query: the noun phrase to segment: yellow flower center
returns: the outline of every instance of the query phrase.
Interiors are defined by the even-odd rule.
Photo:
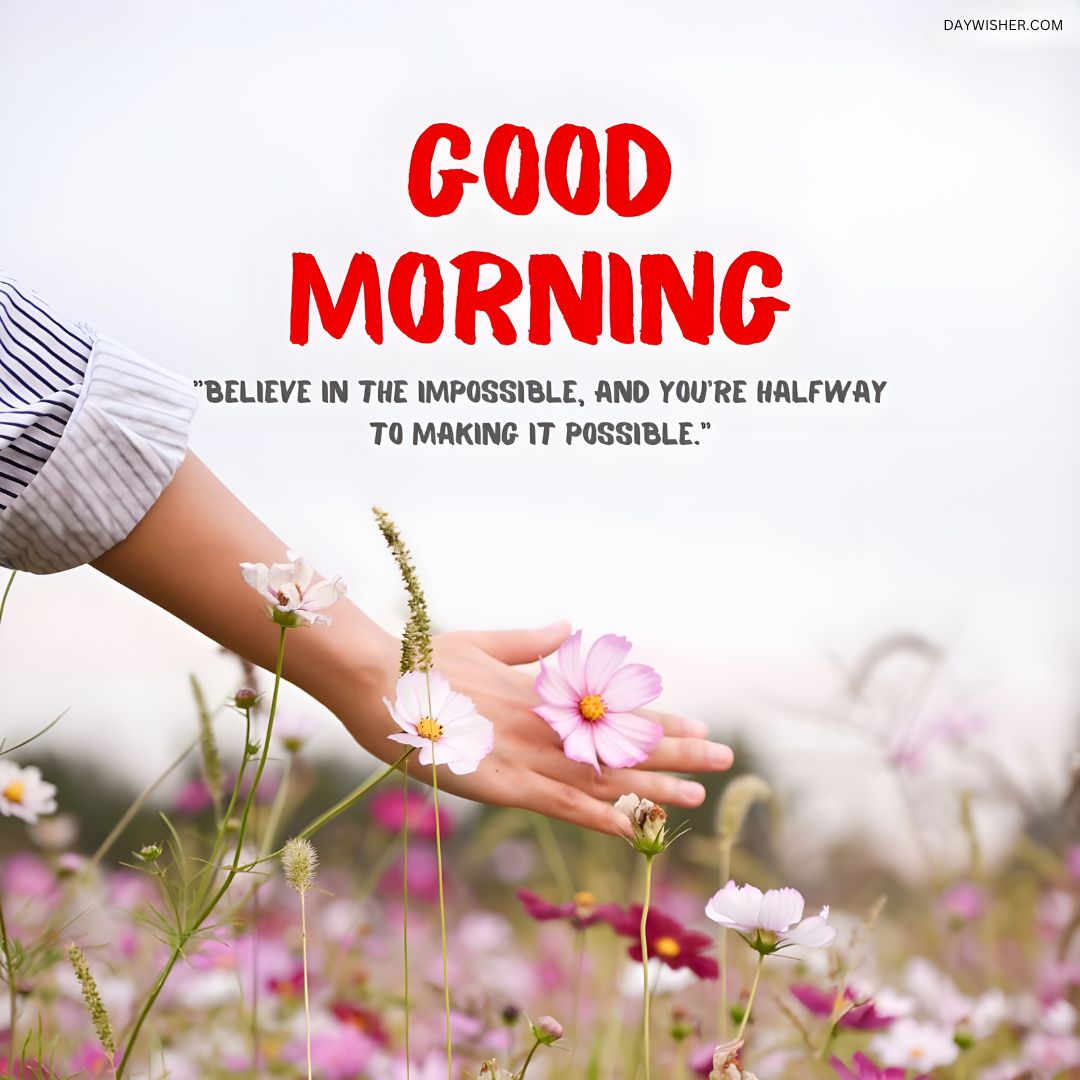
[[[583,719],[590,722],[595,722],[601,720],[604,716],[606,712],[606,707],[601,695],[591,694],[582,698],[579,703],[579,712]]]
[[[3,790],[2,795],[8,802],[12,803],[21,804],[25,794],[25,784],[20,780],[14,780]]]
[[[421,718],[417,724],[417,733],[423,738],[429,739],[433,742],[437,741],[443,734],[443,726],[430,716],[426,716]]]
[[[910,1057],[917,1060],[921,1058],[925,1055],[925,1051],[923,1047],[915,1046],[910,1051]]]
[[[653,947],[654,953],[669,960],[680,955],[681,949],[677,940],[669,936],[665,936],[656,940]]]
[[[596,898],[591,892],[585,891],[580,891],[574,894],[574,903],[579,907],[594,907],[596,903]]]

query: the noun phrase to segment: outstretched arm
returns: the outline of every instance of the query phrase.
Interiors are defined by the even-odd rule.
[[[732,754],[726,746],[708,741],[704,724],[670,715],[652,713],[667,733],[645,764],[631,770],[595,769],[567,760],[551,727],[534,714],[533,678],[518,668],[554,651],[570,631],[561,623],[538,630],[449,633],[435,639],[435,664],[454,688],[471,697],[496,727],[495,749],[474,775],[445,777],[447,790],[495,805],[515,805],[602,831],[624,833],[629,822],[613,810],[612,801],[627,790],[672,806],[697,806],[705,793],[701,784],[669,776],[667,772],[713,772],[729,768]],[[196,456],[188,454],[172,481],[132,532],[92,565],[231,650],[270,671],[274,667],[278,631],[239,574],[241,561],[273,563],[284,560],[285,544],[235,497]],[[345,598],[333,606],[331,626],[290,633],[283,675],[335,713],[361,745],[384,761],[395,760],[400,748],[385,737],[395,730],[381,699],[392,694],[397,675],[398,642]],[[430,770],[414,767],[418,778],[430,780]]]

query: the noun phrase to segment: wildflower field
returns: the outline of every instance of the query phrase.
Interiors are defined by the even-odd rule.
[[[317,581],[304,560],[240,568],[279,629],[278,674],[261,678],[238,664],[236,692],[225,702],[208,701],[193,678],[191,742],[164,777],[144,777],[143,791],[95,793],[57,752],[55,728],[0,745],[0,1077],[121,1078],[316,1077],[326,1080],[544,1079],[633,1080],[939,1077],[963,1080],[1080,1077],[1080,850],[1075,789],[1054,805],[1009,791],[987,762],[985,785],[957,788],[942,849],[923,836],[924,866],[900,879],[882,851],[839,846],[822,870],[776,824],[797,808],[771,778],[769,760],[745,761],[711,785],[705,806],[683,815],[627,791],[614,805],[621,836],[590,832],[511,808],[466,808],[438,791],[443,778],[480,769],[500,733],[433,665],[427,606],[409,555],[389,518],[379,518],[410,600],[397,693],[387,704],[400,757],[360,781],[307,755],[311,724],[277,707],[280,671],[292,634],[317,634],[345,589],[339,581]],[[536,669],[536,712],[555,730],[568,757],[600,772],[641,763],[659,736],[640,710],[660,693],[659,675],[644,663],[628,663],[629,642],[608,633],[586,642],[579,632]],[[972,757],[978,725],[935,717],[881,741],[882,776],[917,803],[930,755]],[[987,859],[972,802],[989,797],[1016,803],[1024,819],[1009,853]],[[874,661],[910,646],[902,638],[871,651]],[[0,641],[14,614],[0,607]]]

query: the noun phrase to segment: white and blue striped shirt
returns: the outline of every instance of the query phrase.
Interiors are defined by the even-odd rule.
[[[63,317],[27,287],[0,271],[0,566],[45,574],[91,561],[125,538],[150,508],[172,478],[184,455],[195,398],[188,384],[99,333],[92,326]]]

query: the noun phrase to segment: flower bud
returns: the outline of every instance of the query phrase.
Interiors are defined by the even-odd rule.
[[[258,703],[260,696],[256,690],[250,687],[243,687],[235,693],[234,702],[236,708],[243,710],[253,709]]]
[[[546,1015],[539,1018],[532,1026],[532,1032],[537,1041],[545,1045],[550,1045],[563,1037],[564,1033],[564,1028],[557,1020],[550,1016]]]
[[[626,816],[632,824],[634,834],[633,847],[646,856],[653,856],[663,851],[670,842],[667,837],[666,828],[667,814],[664,809],[651,801],[632,793],[620,797],[615,804],[616,810]]]
[[[163,849],[161,843],[144,844],[136,853],[137,857],[144,862],[154,862],[162,856]]]
[[[670,1034],[675,1043],[681,1043],[691,1036],[696,1034],[699,1026],[692,1016],[684,1008],[676,1007],[672,1010]]]

